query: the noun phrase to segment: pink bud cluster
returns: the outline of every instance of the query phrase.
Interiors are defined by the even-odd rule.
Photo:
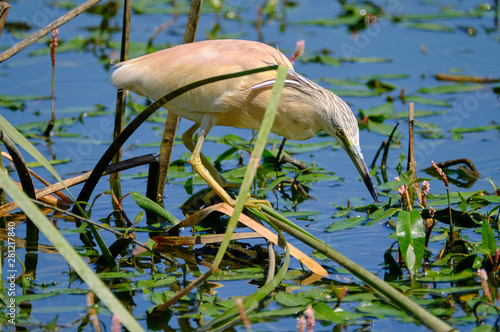
[[[55,66],[56,60],[56,48],[58,45],[58,37],[57,39],[58,33],[58,28],[57,28],[52,31],[52,36],[50,46],[50,51],[52,62],[52,66]]]
[[[296,44],[296,48],[295,53],[290,57],[290,61],[293,65],[295,59],[303,54],[305,47],[305,41],[301,39],[302,40],[297,41]]]

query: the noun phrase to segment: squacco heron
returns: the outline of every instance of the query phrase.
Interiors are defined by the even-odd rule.
[[[293,140],[305,140],[311,138],[321,129],[337,140],[352,160],[374,200],[379,200],[360,148],[359,141],[358,123],[349,106],[335,94],[295,72],[289,60],[278,50],[263,43],[240,40],[210,40],[181,45],[129,60],[118,64],[118,68],[112,75],[112,83],[116,88],[130,90],[136,93],[156,100],[176,89],[199,80],[215,76],[257,68],[273,64],[280,64],[289,67],[288,74],[272,129],[274,133]],[[193,153],[190,159],[192,167],[225,202],[234,205],[234,201],[223,188],[226,183],[214,167],[200,152],[206,136],[215,125],[242,128],[259,129],[270,95],[276,72],[268,71],[208,84],[192,90],[172,100],[164,106],[168,111],[195,122],[193,126],[183,134],[184,145]],[[192,137],[199,127],[199,137],[195,145]]]

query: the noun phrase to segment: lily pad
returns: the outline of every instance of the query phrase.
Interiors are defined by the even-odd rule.
[[[442,94],[451,93],[470,92],[478,90],[484,88],[484,85],[480,84],[453,84],[449,85],[442,85],[434,87],[423,87],[418,89],[418,92],[426,94]]]
[[[431,31],[446,32],[453,32],[454,30],[453,28],[447,25],[439,23],[429,22],[418,22],[416,23],[412,23],[405,25],[409,28],[423,30]]]

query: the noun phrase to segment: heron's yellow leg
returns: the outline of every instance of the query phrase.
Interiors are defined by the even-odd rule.
[[[226,192],[222,186],[225,182],[222,177],[217,171],[200,152],[202,146],[204,142],[205,136],[205,132],[202,130],[197,141],[196,146],[194,146],[190,160],[191,165],[194,171],[202,177],[204,181],[208,184],[223,201],[233,206],[235,205],[234,199]],[[210,167],[220,176],[219,180],[223,183],[220,183],[216,180],[214,178],[208,170]],[[183,141],[186,133],[191,132],[191,138],[192,136],[192,132],[196,131],[196,130],[199,125],[195,125],[189,129],[183,136]],[[209,167],[205,167],[205,163],[203,162],[203,158],[207,165],[211,165]],[[185,146],[190,149],[188,145]],[[192,138],[191,140],[192,145]]]
[[[202,164],[211,175],[216,182],[221,186],[227,186],[227,182],[217,170],[201,152],[199,152],[199,156]],[[186,131],[182,136],[183,143],[190,152],[194,153],[195,147],[193,137],[196,131],[200,127],[200,123],[196,123]]]
[[[201,129],[199,137],[195,146],[193,142],[193,135],[200,126],[200,124],[196,123],[183,134],[182,138],[185,145],[192,153],[190,160],[191,165],[194,171],[202,177],[203,179],[223,201],[233,206],[235,205],[235,200],[225,191],[224,187],[233,186],[239,187],[239,185],[228,183],[220,174],[216,169],[201,152],[201,148],[204,142],[205,137],[209,130],[210,126]],[[245,206],[255,208],[259,208],[258,204],[264,204],[272,208],[269,201],[252,198],[249,193]]]

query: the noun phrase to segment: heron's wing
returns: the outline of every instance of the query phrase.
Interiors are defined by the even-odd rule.
[[[284,55],[274,48],[261,43],[239,40],[213,40],[181,45],[120,63],[117,70],[112,74],[112,83],[118,88],[127,89],[154,99],[158,99],[167,93],[185,85],[206,78],[265,66],[267,62],[274,62],[279,61],[292,68],[291,64]],[[248,81],[255,82],[261,82],[272,78],[275,73],[267,72],[253,75],[250,80],[245,77],[232,79],[207,85],[201,88],[197,92],[190,95],[190,104],[206,104],[228,92],[235,91]]]

